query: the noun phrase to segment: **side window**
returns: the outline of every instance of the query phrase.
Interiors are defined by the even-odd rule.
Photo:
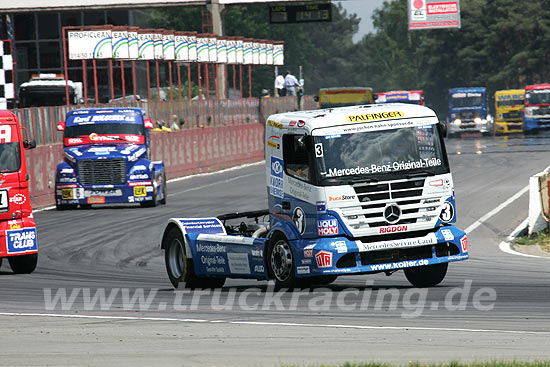
[[[292,176],[304,181],[311,182],[313,173],[311,168],[310,155],[307,153],[310,151],[309,146],[311,145],[310,138],[305,135],[283,135],[283,156],[284,158],[286,171],[288,175]]]

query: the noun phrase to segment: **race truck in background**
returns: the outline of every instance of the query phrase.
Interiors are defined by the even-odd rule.
[[[31,80],[20,85],[18,95],[18,108],[67,105],[66,88],[68,84],[69,98],[69,104],[74,105],[83,103],[83,91],[82,82],[74,82],[70,80],[67,82],[62,74],[40,74],[36,75],[32,75]]]
[[[375,103],[394,103],[398,102],[415,104],[424,105],[424,92],[421,90],[412,90],[410,91],[392,91],[377,93],[375,95]]]
[[[0,238],[0,267],[3,259],[7,258],[13,273],[30,273],[35,270],[38,258],[37,233],[30,200],[27,165],[25,158],[25,150],[35,148],[36,144],[34,140],[24,139],[22,135],[22,131],[17,118],[12,112],[0,110]]]
[[[319,90],[319,94],[314,98],[318,103],[320,108],[332,108],[365,104],[370,104],[374,103],[374,100],[372,88],[364,87],[336,87],[332,88],[323,88]]]
[[[550,127],[550,84],[546,83],[547,84],[541,84],[529,85],[525,87],[524,115],[523,124],[523,130],[526,134],[538,132],[541,129],[545,129]]]
[[[493,122],[493,117],[489,114],[486,88],[482,87],[466,87],[464,88],[457,88],[449,89],[448,94],[448,134],[451,135],[466,133],[480,133],[487,135],[492,134]]]
[[[232,213],[210,218],[171,218],[164,231],[161,242],[169,279],[175,288],[182,281],[186,287],[221,287],[227,278],[272,279],[280,288],[329,283],[342,275],[384,272],[388,275],[402,269],[410,283],[417,287],[435,286],[444,279],[450,262],[468,259],[468,244],[465,232],[452,225],[456,220],[455,194],[444,142],[445,126],[439,123],[435,113],[427,107],[408,104],[382,104],[277,114],[267,118],[265,140],[266,181],[269,208],[252,212]]]
[[[522,118],[524,106],[524,89],[511,89],[509,90],[500,90],[495,92],[495,124],[494,129],[496,134],[501,133],[511,133],[522,132]]]
[[[73,208],[77,206],[88,207],[93,204],[139,203],[143,206],[154,206],[166,203],[166,183],[164,162],[151,160],[150,140],[148,129],[154,128],[152,120],[144,118],[142,110],[134,108],[115,108],[113,109],[96,109],[74,110],[67,113],[66,120],[58,123],[58,130],[63,131],[64,159],[57,167],[55,187],[56,208],[60,210]]]

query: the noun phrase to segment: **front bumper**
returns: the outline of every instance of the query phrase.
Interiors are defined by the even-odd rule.
[[[0,221],[0,258],[10,256],[26,255],[38,252],[36,229],[34,219],[30,217],[26,217],[26,218],[2,221]]]
[[[456,124],[452,122],[448,124],[448,133],[452,134],[467,133],[488,133],[491,131],[491,127],[489,123],[481,124],[477,124],[473,122],[465,122],[463,121],[460,125],[456,125]]]
[[[143,181],[139,182],[132,182],[122,185],[105,185],[83,186],[78,183],[72,184],[66,184],[60,183],[56,184],[55,197],[57,205],[100,204],[136,203],[152,201],[154,192],[157,189],[152,181]]]
[[[468,246],[465,232],[453,226],[445,226],[431,232],[413,237],[389,240],[378,240],[374,242],[364,242],[360,240],[350,240],[344,237],[324,238],[316,240],[299,240],[291,241],[295,253],[297,277],[372,273],[388,271],[395,271],[401,269],[464,260],[468,259]]]
[[[498,121],[498,119],[495,123],[495,133],[500,133],[504,134],[511,133],[521,133],[523,130],[523,123],[521,120],[511,121]]]

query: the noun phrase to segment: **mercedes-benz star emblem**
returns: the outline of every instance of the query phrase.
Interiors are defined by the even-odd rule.
[[[387,222],[391,224],[394,224],[398,222],[400,218],[401,214],[401,210],[399,206],[395,204],[389,204],[384,210],[384,218],[385,216]]]

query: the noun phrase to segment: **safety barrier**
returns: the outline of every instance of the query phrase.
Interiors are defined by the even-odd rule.
[[[157,101],[145,102],[141,101],[124,103],[120,102],[110,104],[89,106],[53,106],[16,109],[12,111],[18,116],[21,125],[25,127],[29,136],[35,139],[38,145],[58,143],[62,141],[62,133],[56,130],[57,122],[65,120],[65,115],[70,109],[83,108],[120,107],[136,107],[142,109],[148,117],[169,127],[174,120],[174,116],[178,123],[182,118],[185,122],[185,129],[234,126],[259,123],[263,123],[269,114],[298,110],[297,97],[280,97],[278,98],[263,98],[231,99],[221,100],[213,99],[172,101]],[[302,96],[300,109],[316,109],[317,105],[311,96]]]

